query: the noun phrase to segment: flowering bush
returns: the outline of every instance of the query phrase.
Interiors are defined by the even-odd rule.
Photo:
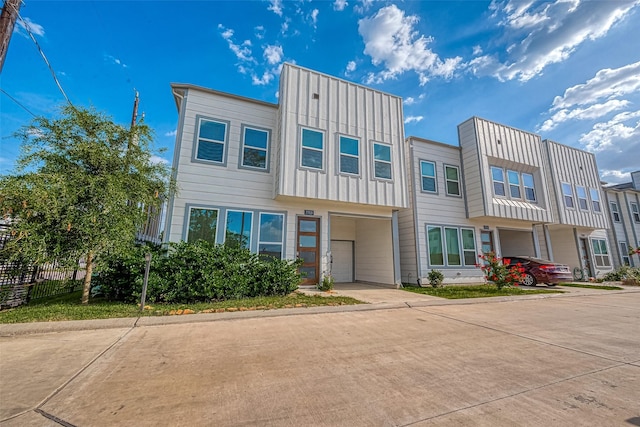
[[[499,258],[492,252],[487,252],[489,253],[479,255],[480,260],[484,261],[477,265],[483,272],[487,281],[490,281],[494,283],[498,289],[502,289],[504,287],[517,286],[524,278],[524,268],[522,268],[520,262],[514,265],[510,265],[510,260],[505,258]]]
[[[638,248],[634,248],[631,246],[629,246],[629,256],[638,255],[640,255],[640,246],[636,247]]]

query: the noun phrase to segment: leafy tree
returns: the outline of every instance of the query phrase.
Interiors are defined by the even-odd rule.
[[[152,133],[149,127],[143,124],[134,125],[131,129],[115,124],[110,117],[91,109],[66,106],[61,109],[60,117],[53,119],[39,117],[16,134],[22,141],[21,151],[14,173],[0,178],[0,211],[9,222],[13,237],[3,250],[6,256],[13,259],[27,259],[36,264],[56,260],[64,264],[74,265],[83,257],[87,264],[82,303],[88,303],[93,267],[100,268],[102,255],[117,254],[127,250],[134,243],[136,234],[146,219],[146,207],[159,208],[165,195],[174,187],[168,166],[152,161],[151,143]]]

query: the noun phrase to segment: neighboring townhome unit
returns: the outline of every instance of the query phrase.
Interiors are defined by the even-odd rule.
[[[302,258],[304,263],[300,270],[307,285],[316,284],[325,274],[332,274],[337,282],[363,281],[398,285],[400,281],[397,210],[408,207],[404,147],[402,98],[290,64],[284,64],[280,77],[279,104],[273,104],[186,84],[171,84],[180,116],[173,165],[178,191],[171,197],[168,209],[165,240],[172,242],[205,239],[216,243],[233,242],[260,254],[289,259]]]
[[[636,267],[640,265],[640,256],[636,254],[630,255],[629,251],[629,247],[636,248],[640,247],[640,171],[636,171],[631,174],[632,182],[602,187],[606,198],[611,225],[609,232],[609,239],[612,243],[612,250],[613,262],[616,267],[627,265]]]

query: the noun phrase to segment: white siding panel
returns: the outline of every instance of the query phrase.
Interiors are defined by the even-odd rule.
[[[392,245],[392,241],[391,222],[387,220],[365,219],[357,219],[356,226],[357,239],[355,243],[356,261],[355,259],[356,280],[361,281],[377,283],[390,284],[394,284],[394,271]]]

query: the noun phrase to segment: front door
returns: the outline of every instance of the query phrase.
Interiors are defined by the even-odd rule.
[[[319,277],[320,255],[320,247],[319,243],[320,229],[320,219],[309,217],[298,217],[297,228],[297,254],[298,258],[302,259],[303,263],[299,270],[303,280],[302,285],[311,285],[318,284]]]
[[[491,231],[481,231],[481,249],[483,254],[488,254],[486,253],[491,252],[495,254],[495,250],[493,240],[493,236]]]
[[[582,273],[582,280],[588,280],[588,277],[592,277],[593,273],[590,260],[588,248],[589,248],[588,239],[584,238],[580,238],[580,245],[582,260],[583,264],[582,265],[587,277],[583,277],[586,275]]]

